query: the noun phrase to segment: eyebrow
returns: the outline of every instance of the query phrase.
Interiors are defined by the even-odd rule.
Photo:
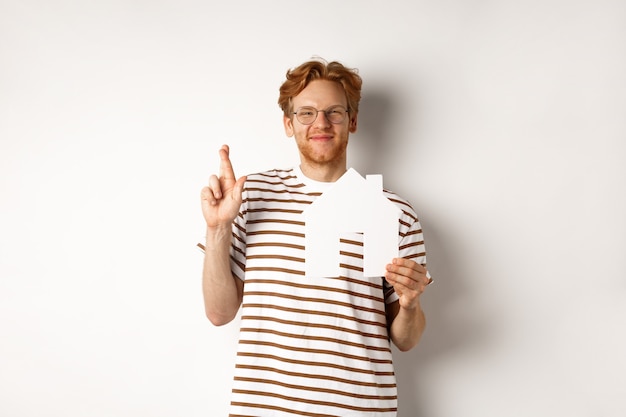
[[[308,107],[313,108],[317,110],[324,110],[335,107],[343,107],[347,109],[348,109],[348,105],[340,104],[333,104],[328,106],[327,106],[323,109],[317,109],[317,107],[313,105],[303,105],[296,108],[294,106],[294,109],[296,109]]]

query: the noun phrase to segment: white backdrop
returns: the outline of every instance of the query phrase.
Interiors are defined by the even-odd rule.
[[[229,142],[237,175],[297,163],[296,148],[283,132],[276,96],[286,70],[316,55],[360,69],[364,84],[359,130],[351,139],[351,165],[361,173],[383,173],[386,186],[412,201],[423,223],[431,272],[437,281],[422,297],[429,324],[422,343],[410,353],[396,353],[402,417],[624,416],[626,412],[626,255],[626,3],[620,0],[440,1],[292,1],[110,0],[90,1],[0,0],[0,415],[10,417],[225,416],[227,407],[238,323],[215,329],[204,316],[200,287],[201,255],[193,246],[204,235],[198,192],[218,164],[217,148]]]

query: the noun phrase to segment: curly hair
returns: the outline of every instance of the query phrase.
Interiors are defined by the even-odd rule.
[[[283,112],[286,117],[290,117],[292,110],[292,98],[298,95],[301,91],[305,89],[310,82],[316,80],[325,80],[337,82],[341,84],[346,94],[349,110],[355,114],[358,113],[358,108],[361,95],[362,80],[356,69],[348,68],[342,64],[335,61],[328,63],[321,59],[306,62],[295,68],[287,71],[286,76],[286,81],[281,85],[278,103]]]

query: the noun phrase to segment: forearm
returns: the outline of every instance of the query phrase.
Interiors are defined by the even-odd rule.
[[[390,327],[390,335],[391,339],[398,349],[402,351],[407,351],[415,347],[421,338],[426,325],[425,316],[419,304],[415,308],[410,310],[400,307]]]
[[[218,326],[229,323],[236,315],[241,303],[243,283],[238,278],[234,277],[231,270],[230,260],[231,231],[230,227],[219,229],[207,229],[203,274],[203,292],[206,315],[213,324]]]

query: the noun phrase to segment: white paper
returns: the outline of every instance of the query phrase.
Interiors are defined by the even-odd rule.
[[[353,233],[363,233],[364,277],[379,277],[385,274],[385,267],[393,258],[398,256],[398,221],[401,210],[385,197],[382,190],[382,175],[368,175],[366,180],[351,167],[344,175],[310,205],[304,212],[306,224],[305,249],[306,256],[305,273],[307,277],[338,277],[340,273],[340,237]]]

